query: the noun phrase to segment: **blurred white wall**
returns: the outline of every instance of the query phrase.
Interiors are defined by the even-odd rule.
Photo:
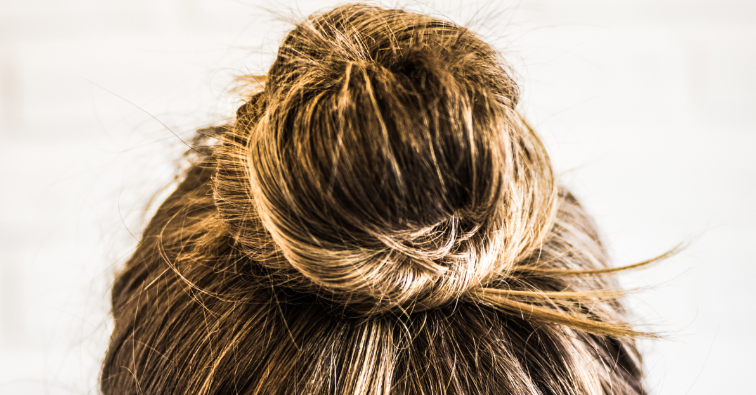
[[[756,276],[756,263],[749,253],[756,215],[750,203],[756,199],[756,42],[756,2],[742,0],[639,0],[635,1],[557,0],[488,1],[430,0],[420,5],[414,2],[394,3],[471,24],[504,52],[517,69],[523,94],[521,109],[547,142],[557,171],[595,217],[617,264],[628,264],[654,256],[683,241],[690,245],[683,253],[661,265],[622,277],[626,286],[647,288],[630,299],[640,324],[665,333],[667,340],[641,343],[646,355],[649,387],[657,394],[753,393],[749,373],[754,369],[756,304],[749,287]],[[0,394],[77,394],[97,392],[97,370],[112,326],[107,315],[109,281],[135,244],[144,221],[146,201],[171,180],[184,147],[176,135],[188,139],[196,128],[224,120],[240,103],[226,91],[234,74],[265,72],[288,25],[273,16],[302,15],[340,3],[335,1],[175,0],[5,0],[0,3],[0,279]]]

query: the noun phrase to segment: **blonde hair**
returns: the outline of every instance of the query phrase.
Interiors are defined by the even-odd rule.
[[[264,85],[238,110],[234,125],[201,131],[200,137],[215,137],[218,143],[195,148],[201,157],[146,227],[141,243],[116,280],[112,293],[115,327],[100,379],[103,393],[218,394],[637,394],[644,393],[640,358],[633,339],[640,335],[626,323],[619,290],[592,222],[569,191],[557,185],[543,143],[516,111],[519,90],[499,53],[472,32],[453,23],[406,11],[348,4],[306,19],[287,35],[266,77],[253,77]]]

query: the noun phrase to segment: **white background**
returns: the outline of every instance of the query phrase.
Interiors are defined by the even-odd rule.
[[[517,71],[523,94],[521,110],[543,136],[562,181],[576,193],[600,226],[615,264],[628,264],[654,256],[684,241],[688,248],[676,257],[647,270],[623,276],[624,285],[644,288],[631,298],[638,325],[664,333],[666,340],[643,343],[649,387],[658,394],[753,394],[756,310],[751,284],[756,277],[753,255],[756,185],[756,2],[729,0],[647,0],[625,1],[567,0],[479,1],[449,0],[402,4],[471,26],[504,52]],[[240,103],[229,91],[234,75],[265,72],[284,33],[291,27],[284,20],[338,4],[333,1],[177,0],[1,0],[0,5],[0,367],[0,394],[96,394],[98,369],[110,330],[108,292],[114,273],[136,243],[150,197],[163,198],[186,147],[175,135],[188,139],[196,128],[224,121]]]

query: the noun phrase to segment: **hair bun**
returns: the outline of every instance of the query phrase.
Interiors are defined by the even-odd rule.
[[[551,224],[555,191],[548,159],[539,140],[514,111],[518,90],[495,51],[463,27],[421,15],[367,7],[351,7],[352,13],[334,12],[316,16],[300,24],[287,36],[269,73],[265,89],[239,110],[236,126],[225,136],[217,152],[218,168],[214,183],[216,203],[233,236],[254,260],[273,270],[279,284],[321,294],[362,314],[396,310],[420,310],[439,306],[464,296],[469,289],[506,273],[512,264],[534,251]]]

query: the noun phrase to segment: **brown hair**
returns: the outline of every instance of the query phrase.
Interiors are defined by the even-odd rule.
[[[556,183],[543,144],[515,110],[519,90],[499,53],[469,30],[446,21],[404,11],[351,4],[306,19],[287,35],[261,87],[238,111],[234,125],[201,131],[199,141],[214,136],[218,143],[194,147],[200,158],[151,220],[136,251],[116,279],[111,296],[115,326],[102,371],[101,387],[104,394],[643,394],[641,365],[634,338],[640,334],[626,324],[618,290],[593,224],[573,196]]]

